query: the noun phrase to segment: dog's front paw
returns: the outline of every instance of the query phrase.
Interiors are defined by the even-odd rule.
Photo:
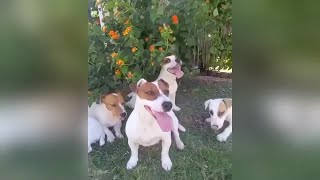
[[[116,134],[116,137],[119,138],[124,138],[124,136],[120,133],[121,134]]]
[[[177,106],[174,106],[173,109],[175,111],[180,111],[182,109]]]
[[[176,141],[177,148],[180,150],[183,150],[185,145],[184,144],[182,141]]]
[[[127,167],[125,167],[129,170],[133,168],[137,165],[138,158],[136,158],[130,157],[129,161],[127,163]]]
[[[172,163],[169,157],[165,158],[162,160],[162,168],[167,171],[170,171],[172,166]]]
[[[225,142],[226,141],[228,137],[223,134],[219,134],[218,136],[217,134],[217,140],[221,142]]]
[[[107,137],[107,141],[111,143],[112,142],[115,140],[115,136],[112,134],[108,136]]]

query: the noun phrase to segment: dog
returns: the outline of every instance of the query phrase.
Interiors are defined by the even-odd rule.
[[[102,147],[105,143],[105,134],[102,126],[99,121],[94,118],[88,116],[88,152],[89,154],[92,150],[91,144],[92,144],[99,140],[100,147],[101,145]]]
[[[113,127],[117,138],[122,138],[124,137],[121,132],[120,130],[121,128],[122,122],[127,115],[127,113],[124,107],[124,99],[121,93],[119,92],[117,93],[111,93],[102,95],[100,99],[100,104],[93,103],[88,112],[89,116],[94,118],[98,120],[101,124],[105,133],[107,136],[107,141],[109,142],[113,142],[115,138],[115,137],[111,130],[108,128]]]
[[[171,144],[171,131],[173,132],[177,147],[180,150],[184,149],[184,145],[180,138],[178,130],[178,120],[172,110],[173,105],[169,97],[169,84],[165,81],[161,79],[153,82],[149,82],[144,79],[140,79],[137,83],[136,90],[136,100],[135,107],[127,121],[125,129],[128,140],[128,144],[131,150],[131,156],[127,164],[127,169],[132,169],[137,165],[138,159],[138,150],[140,145],[145,146],[150,146],[158,143],[162,140],[162,150],[161,154],[162,168],[169,172],[172,166],[172,162],[169,156],[169,151]]]
[[[172,56],[167,56],[162,62],[162,68],[158,77],[157,80],[162,79],[168,83],[169,85],[169,92],[170,90],[169,99],[170,97],[172,104],[173,102],[173,110],[178,111],[182,109],[175,104],[176,94],[178,87],[177,81],[175,80],[181,78],[184,74],[184,73],[181,69],[182,61],[175,56],[176,55],[170,55]],[[132,98],[126,104],[127,106],[133,109],[135,104],[135,98],[136,100],[135,93],[136,92],[132,92],[127,96]]]
[[[223,132],[217,135],[217,140],[221,142],[225,142],[232,132],[232,99],[228,98],[218,98],[216,99],[211,99],[207,100],[204,104],[206,109],[208,108],[210,116],[210,118],[205,119],[207,120],[205,121],[210,123],[213,130],[217,131],[223,127],[224,121],[228,121],[229,125],[225,128]]]

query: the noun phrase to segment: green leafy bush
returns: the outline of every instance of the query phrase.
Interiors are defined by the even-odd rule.
[[[153,79],[157,76],[161,68],[161,62],[167,54],[178,54],[188,67],[200,66],[207,70],[210,67],[217,67],[220,69],[228,69],[232,67],[232,60],[231,56],[232,48],[232,31],[231,26],[232,16],[231,12],[232,4],[231,0],[169,0],[113,0],[103,1],[99,1],[104,9],[105,16],[103,19],[104,27],[100,26],[97,9],[93,7],[88,22],[88,31],[89,45],[88,56],[89,80],[90,101],[94,101],[100,93],[121,89],[123,84],[127,84],[140,78]],[[93,4],[92,0],[88,4]]]

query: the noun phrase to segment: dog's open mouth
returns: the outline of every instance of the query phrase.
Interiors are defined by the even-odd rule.
[[[184,73],[181,69],[181,65],[180,64],[176,64],[176,65],[172,67],[167,69],[168,72],[175,75],[177,78],[181,78],[184,74]]]
[[[151,113],[151,114],[156,120],[159,126],[163,132],[168,132],[172,130],[172,119],[168,114],[167,112],[158,112],[153,110],[148,106],[144,106],[147,111]]]

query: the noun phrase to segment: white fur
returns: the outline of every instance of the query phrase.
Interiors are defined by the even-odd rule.
[[[92,151],[92,149],[91,144],[92,144],[99,140],[101,146],[105,144],[105,133],[104,133],[102,125],[95,119],[91,117],[88,117],[88,153]]]
[[[169,97],[171,100],[174,106],[173,105],[173,110],[178,111],[180,111],[180,108],[175,104],[176,94],[178,87],[177,80],[176,82],[176,77],[175,75],[168,72],[167,69],[176,65],[177,65],[176,60],[176,56],[174,55],[169,56],[165,57],[168,58],[172,61],[171,62],[166,64],[162,66],[162,68],[158,77],[158,81],[160,79],[162,79],[168,83],[169,85]],[[182,66],[182,61],[181,64]]]
[[[93,103],[91,107],[89,109],[89,113],[88,111],[89,116],[94,118],[96,119],[102,124],[103,128],[104,131],[107,136],[107,141],[109,142],[113,142],[115,138],[115,137],[111,130],[109,130],[109,127],[113,127],[117,138],[123,138],[123,136],[120,130],[121,128],[122,123],[120,119],[118,119],[113,116],[111,111],[109,111],[103,103],[99,104]],[[120,104],[119,105],[122,109],[123,112],[126,112],[124,107]]]
[[[219,105],[222,101],[224,99],[220,98],[217,98],[219,99],[212,99],[208,100],[204,103],[205,107],[205,109],[210,108],[208,109],[209,111],[212,110],[213,112],[213,117],[210,113],[210,118],[208,118],[205,120],[211,124],[211,127],[216,126],[217,126],[219,130],[223,125],[225,120],[229,122],[229,126],[225,128],[223,132],[217,135],[217,140],[221,142],[225,142],[232,132],[232,106],[226,110],[226,111],[222,116],[220,119],[218,116],[218,111]]]
[[[178,86],[175,75],[168,72],[167,69],[171,67],[173,67],[177,64],[175,60],[176,60],[176,56],[174,55],[172,55],[170,56],[165,57],[168,58],[172,61],[171,62],[164,65],[163,65],[157,80],[162,79],[168,83],[169,85],[169,97],[171,101],[173,104],[173,110],[178,111],[182,110],[175,104],[176,94],[178,87]],[[132,98],[129,101],[125,103],[127,107],[134,108],[136,99],[136,95],[135,92],[131,92],[131,93],[127,96]],[[185,132],[186,130],[180,123],[179,126],[179,130]],[[182,66],[182,61],[181,64]]]
[[[164,169],[168,171],[172,168],[172,163],[169,155],[169,151],[171,144],[171,132],[163,132],[156,121],[154,117],[145,109],[144,105],[146,105],[157,111],[163,111],[161,104],[165,101],[169,101],[171,100],[160,91],[161,95],[154,101],[149,101],[136,96],[136,102],[135,107],[133,111],[130,115],[126,124],[125,130],[128,138],[128,143],[131,150],[131,156],[127,164],[127,169],[132,169],[137,165],[138,159],[138,150],[140,145],[145,146],[149,146],[162,142],[162,147],[161,158],[163,170]],[[185,147],[179,136],[178,127],[178,120],[172,110],[167,113],[172,117],[173,123],[173,131],[176,142],[178,148],[182,150]],[[138,85],[147,82],[143,79],[138,82]],[[153,82],[157,87],[158,87],[157,83]]]

